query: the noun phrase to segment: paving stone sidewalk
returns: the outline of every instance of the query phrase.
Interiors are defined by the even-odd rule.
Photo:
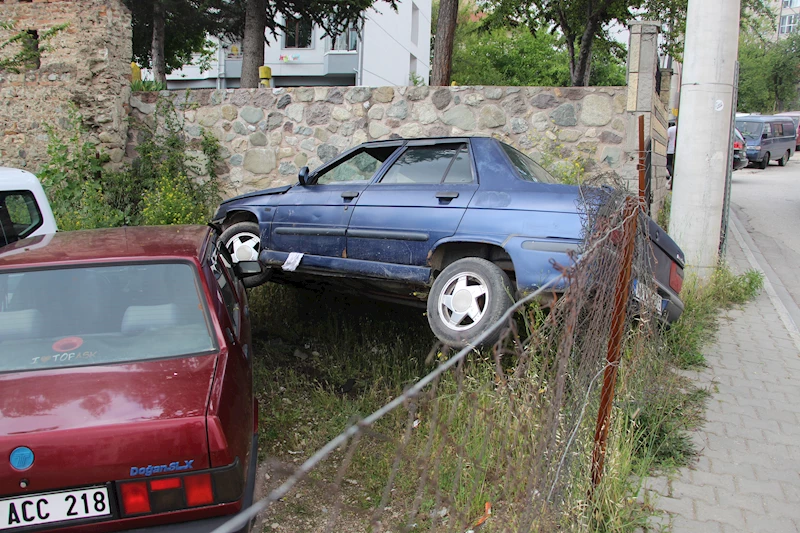
[[[724,312],[716,341],[705,350],[708,368],[691,376],[711,391],[706,413],[707,423],[692,436],[700,452],[699,460],[689,468],[682,469],[671,480],[656,478],[647,480],[646,489],[658,493],[654,506],[669,513],[669,524],[673,532],[762,532],[776,533],[800,531],[800,356],[769,297],[763,291],[754,301],[740,308]],[[734,239],[729,240],[727,260],[733,271],[744,272],[750,268],[743,251]]]

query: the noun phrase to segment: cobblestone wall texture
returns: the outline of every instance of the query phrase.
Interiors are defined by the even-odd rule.
[[[42,53],[40,68],[20,73],[0,72],[0,165],[27,168],[34,171],[45,161],[47,144],[46,125],[63,126],[71,102],[83,116],[92,140],[99,143],[115,162],[122,161],[127,133],[127,108],[130,95],[130,70],[132,33],[130,13],[120,0],[36,0],[25,2],[14,0],[0,0],[0,20],[13,22],[16,30],[35,30],[40,33],[60,23],[69,23],[68,27],[48,41],[53,50]],[[0,42],[4,41],[11,33],[0,30]]]
[[[369,140],[399,138],[468,135],[494,136],[519,148],[536,158],[546,153],[556,160],[572,158],[581,155],[589,161],[588,172],[614,171],[626,179],[637,179],[630,143],[634,136],[626,109],[627,87],[552,88],[532,87],[422,87],[336,87],[257,89],[195,90],[190,92],[134,93],[130,101],[132,118],[154,124],[157,98],[170,97],[184,109],[185,130],[192,138],[199,138],[204,130],[210,130],[222,143],[223,163],[220,175],[225,195],[230,196],[272,186],[296,182],[298,169],[304,166],[314,168],[349,148]],[[136,131],[131,128],[127,155],[135,158]]]

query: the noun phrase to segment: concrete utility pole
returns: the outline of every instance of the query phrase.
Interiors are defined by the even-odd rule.
[[[669,232],[685,252],[687,268],[706,279],[717,265],[732,116],[733,87],[738,49],[740,0],[689,0],[688,9],[674,171],[673,193]]]

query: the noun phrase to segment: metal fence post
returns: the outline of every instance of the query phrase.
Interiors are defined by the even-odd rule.
[[[637,202],[632,198],[628,198],[625,205],[624,214],[623,230],[624,246],[622,264],[616,281],[613,314],[607,349],[606,364],[595,433],[591,473],[592,485],[591,492],[600,483],[602,476],[608,436],[611,410],[613,401],[625,324],[629,294],[631,290],[631,274],[637,227],[638,209]]]

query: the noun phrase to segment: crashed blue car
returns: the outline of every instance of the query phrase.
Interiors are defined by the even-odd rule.
[[[335,289],[427,307],[427,314],[433,333],[448,345],[469,345],[508,309],[514,297],[536,289],[559,275],[552,263],[571,264],[570,252],[579,250],[583,240],[577,187],[561,184],[525,154],[493,138],[449,137],[368,142],[351,149],[312,172],[301,168],[298,184],[241,195],[222,203],[212,223],[224,230],[221,237],[235,261],[260,260],[263,273],[246,279],[250,287],[268,280],[307,286],[323,282]],[[679,296],[683,278],[684,256],[674,241],[649,218],[653,245],[658,311],[667,323],[676,320],[684,308]]]

